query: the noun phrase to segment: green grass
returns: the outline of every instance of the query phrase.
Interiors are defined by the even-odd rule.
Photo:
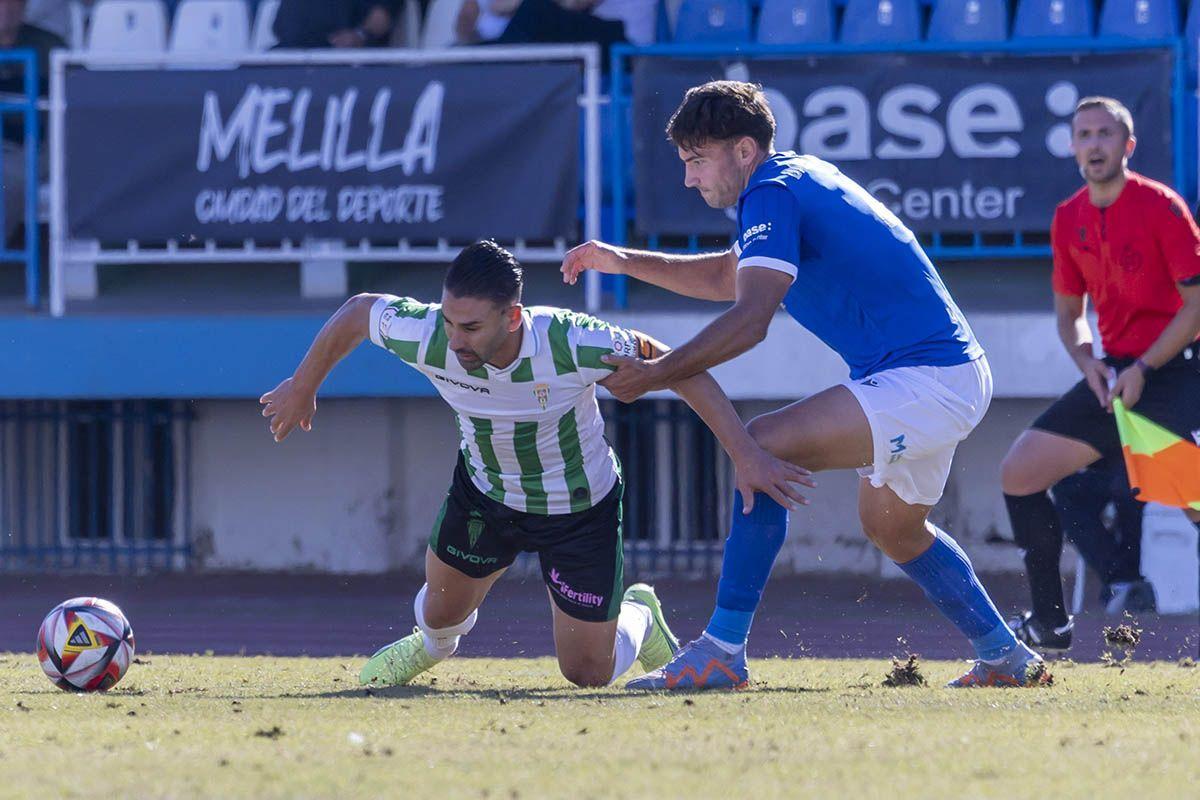
[[[0,797],[313,797],[475,798],[607,797],[1014,798],[1183,797],[1200,786],[1200,670],[1169,663],[1135,664],[1126,669],[1058,664],[1051,687],[1020,690],[950,690],[937,687],[960,671],[961,663],[931,662],[922,665],[930,687],[882,688],[887,665],[881,661],[771,660],[756,662],[756,687],[740,693],[651,695],[573,689],[560,677],[552,660],[453,660],[416,686],[367,694],[356,683],[357,660],[148,655],[109,694],[73,695],[58,691],[45,679],[31,654],[0,654],[0,673],[10,693],[0,706]]]

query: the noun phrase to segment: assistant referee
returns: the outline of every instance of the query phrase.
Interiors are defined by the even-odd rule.
[[[1121,447],[1110,404],[1114,398],[1189,441],[1200,439],[1200,232],[1182,199],[1170,188],[1127,169],[1136,144],[1131,113],[1119,101],[1105,97],[1087,97],[1078,104],[1072,122],[1073,153],[1086,186],[1057,207],[1052,224],[1053,287],[1059,337],[1084,378],[1046,410],[1012,445],[1002,464],[1002,485],[1015,539],[1023,552],[1032,595],[1032,609],[1011,623],[1020,638],[1036,648],[1065,651],[1071,644],[1072,621],[1065,612],[1059,564],[1063,533],[1046,489],[1102,457],[1120,455]],[[1096,357],[1086,315],[1087,297],[1095,304],[1104,357]]]

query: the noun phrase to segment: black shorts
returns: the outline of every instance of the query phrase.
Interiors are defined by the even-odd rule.
[[[1200,435],[1200,346],[1194,345],[1187,348],[1176,358],[1149,374],[1142,396],[1133,410],[1189,441]],[[1099,403],[1086,381],[1081,380],[1038,417],[1031,427],[1088,443],[1105,457],[1121,454],[1121,447],[1115,420]],[[1104,361],[1119,372],[1131,364],[1133,360],[1108,357]]]
[[[545,516],[515,510],[486,496],[471,481],[460,454],[449,492],[432,530],[428,546],[441,561],[469,577],[483,578],[511,565],[520,552],[537,552],[543,576],[557,607],[571,617],[583,621],[610,621],[618,616],[623,588],[622,483],[620,479],[603,499],[587,511]]]

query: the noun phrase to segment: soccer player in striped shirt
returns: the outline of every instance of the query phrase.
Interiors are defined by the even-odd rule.
[[[606,439],[594,389],[616,370],[604,360],[613,356],[651,358],[668,349],[649,336],[561,308],[521,306],[523,275],[515,257],[490,240],[466,247],[447,270],[441,303],[429,304],[395,296],[364,294],[351,298],[324,327],[293,376],[260,398],[277,442],[295,428],[310,431],[317,390],[336,363],[367,338],[426,375],[456,415],[461,436],[460,454],[450,488],[434,525],[425,558],[426,580],[413,605],[417,625],[413,634],[380,649],[360,671],[363,684],[402,685],[455,652],[462,636],[472,630],[489,589],[521,551],[537,551],[551,599],[556,648],[562,675],[579,686],[608,685],[638,661],[645,672],[663,666],[678,648],[652,588],[638,583],[624,590],[620,466]],[[706,372],[671,386],[707,422],[734,461],[744,496],[763,491],[781,502],[803,502],[793,483],[811,485],[807,471],[770,456],[751,439],[726,396]]]

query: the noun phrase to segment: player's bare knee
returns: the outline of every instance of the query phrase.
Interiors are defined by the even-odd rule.
[[[608,684],[612,677],[613,664],[611,656],[598,654],[593,654],[576,651],[567,656],[560,656],[558,660],[561,673],[568,681],[577,686],[587,688],[604,686]]]
[[[880,549],[886,550],[889,545],[896,540],[900,533],[897,526],[885,520],[873,519],[861,519],[863,532],[867,539]]]
[[[929,535],[923,524],[914,524],[911,519],[903,519],[884,516],[874,516],[870,518],[861,518],[864,535],[889,558],[907,560],[906,556],[916,550],[921,550],[927,543]]]
[[[1024,496],[1047,490],[1048,486],[1042,486],[1018,449],[1013,448],[1006,454],[1001,463],[1001,486],[1004,494],[1016,496]]]
[[[582,688],[593,688],[606,686],[611,680],[612,665],[595,660],[579,660],[566,663],[560,662],[560,670],[565,679],[575,685]]]

